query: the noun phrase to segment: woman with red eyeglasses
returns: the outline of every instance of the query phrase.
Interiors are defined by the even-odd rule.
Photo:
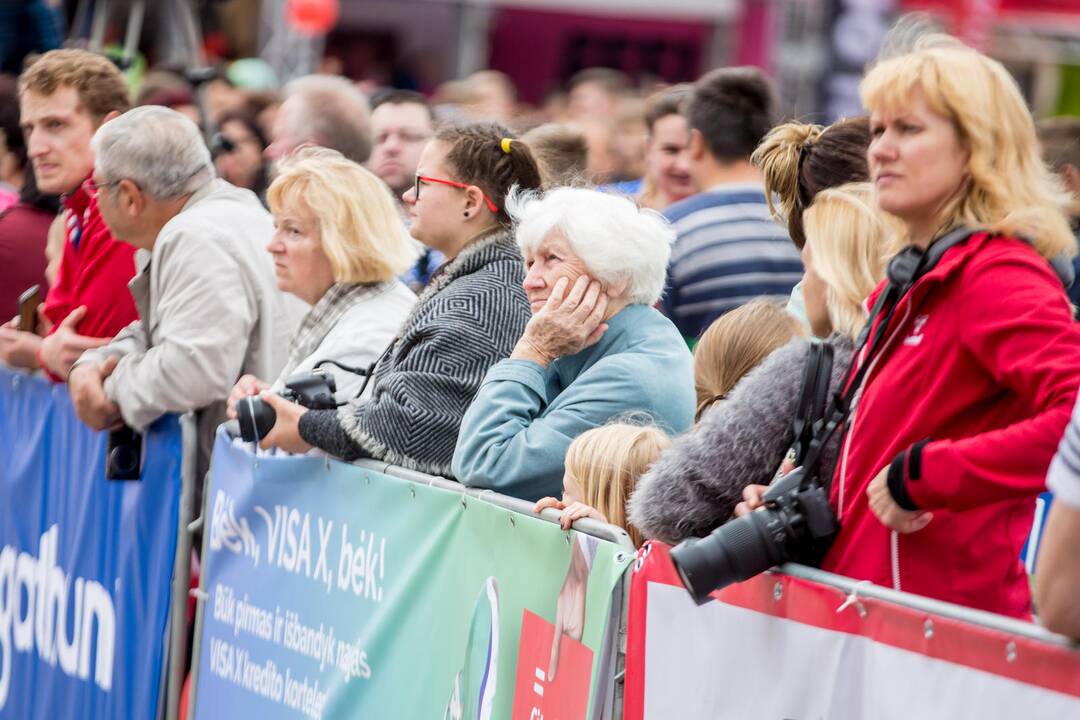
[[[425,472],[448,476],[461,420],[489,367],[509,356],[532,314],[522,286],[524,267],[503,202],[512,186],[533,190],[541,185],[539,170],[529,149],[497,123],[477,123],[441,129],[421,153],[415,185],[402,195],[410,215],[410,231],[416,239],[448,258],[423,291],[395,341],[376,365],[370,398],[332,410],[308,410],[269,393],[262,396],[277,411],[277,421],[261,445],[301,453],[315,446],[345,460],[371,457]]]

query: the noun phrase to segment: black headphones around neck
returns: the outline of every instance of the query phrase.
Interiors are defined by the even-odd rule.
[[[934,268],[949,249],[968,240],[975,232],[963,226],[959,226],[933,242],[926,250],[913,245],[907,247],[890,260],[886,270],[886,276],[892,286],[905,291],[909,288],[921,277]],[[1071,259],[1063,253],[1052,258],[1049,263],[1066,289],[1071,287],[1075,280],[1075,270]],[[1032,244],[1030,240],[1021,236],[1019,239]]]

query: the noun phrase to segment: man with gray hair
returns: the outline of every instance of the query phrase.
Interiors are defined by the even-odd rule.
[[[275,160],[304,145],[316,145],[336,150],[349,159],[359,164],[365,164],[371,155],[373,143],[369,103],[363,92],[344,77],[327,75],[309,75],[292,81],[285,86],[285,98],[276,115],[271,132],[271,143],[264,152],[266,159]]]
[[[82,354],[69,375],[69,388],[77,414],[90,427],[101,430],[125,424],[140,432],[164,413],[198,410],[200,449],[198,475],[206,471],[216,426],[225,419],[225,400],[240,375],[277,376],[289,338],[281,292],[277,290],[270,258],[263,248],[273,232],[272,221],[254,194],[216,178],[211,156],[193,121],[165,107],[146,106],[135,109],[102,126],[93,137],[96,165],[88,187],[97,195],[101,215],[115,237],[136,247],[137,275],[128,283],[140,316],[105,346]]]

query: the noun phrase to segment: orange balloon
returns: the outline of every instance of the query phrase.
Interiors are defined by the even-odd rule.
[[[339,0],[289,0],[287,8],[287,16],[290,26],[301,34],[314,36],[327,33],[337,22],[340,10]]]

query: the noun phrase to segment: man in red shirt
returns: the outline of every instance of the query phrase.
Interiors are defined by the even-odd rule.
[[[66,241],[55,285],[51,289],[40,314],[39,334],[19,331],[13,322],[0,328],[0,362],[24,368],[43,368],[55,380],[64,380],[71,366],[84,350],[102,345],[138,317],[127,283],[135,274],[134,247],[113,239],[83,183],[93,172],[92,138],[99,126],[130,107],[128,86],[116,67],[105,58],[82,50],[58,50],[47,53],[25,70],[19,81],[21,124],[38,186],[43,192],[64,193]]]

